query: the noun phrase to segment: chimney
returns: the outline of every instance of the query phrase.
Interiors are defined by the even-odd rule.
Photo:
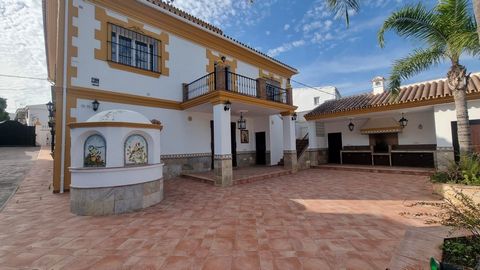
[[[383,93],[385,90],[385,78],[380,76],[378,76],[372,79],[372,92],[374,95]]]

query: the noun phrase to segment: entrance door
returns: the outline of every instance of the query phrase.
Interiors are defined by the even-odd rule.
[[[473,148],[473,152],[480,153],[480,120],[471,120],[469,121],[470,125],[470,129]],[[460,150],[458,138],[458,132],[457,123],[456,121],[452,121],[451,123],[452,137],[455,156],[455,161],[459,161]]]
[[[256,151],[256,164],[259,165],[266,165],[266,133],[264,132],[257,132],[255,133]]]
[[[342,148],[342,138],[341,133],[328,133],[328,161],[329,163],[333,163],[340,164],[340,160],[341,162],[340,156]]]
[[[236,145],[236,123],[232,121],[231,126],[231,142],[232,162],[232,166],[235,167],[237,166]],[[211,141],[211,169],[214,169],[214,157],[215,153],[214,134],[214,124],[213,120],[210,121]]]

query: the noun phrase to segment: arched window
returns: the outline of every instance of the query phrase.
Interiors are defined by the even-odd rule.
[[[88,137],[85,142],[84,147],[84,167],[106,167],[106,141],[101,135],[95,134]]]
[[[125,165],[140,165],[148,163],[148,144],[143,136],[137,134],[133,134],[126,139],[125,144],[124,152],[125,158]]]

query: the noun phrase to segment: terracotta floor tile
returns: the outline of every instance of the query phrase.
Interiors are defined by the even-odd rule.
[[[52,162],[47,149],[40,151],[40,156],[26,176],[15,195],[0,213],[0,267],[68,269],[116,268],[121,269],[182,269],[197,270],[203,267],[214,269],[329,269],[385,269],[408,228],[425,227],[423,220],[404,217],[397,213],[412,210],[405,205],[417,201],[434,201],[438,197],[431,195],[431,185],[425,176],[400,175],[334,170],[305,170],[292,175],[280,175],[264,180],[223,188],[180,178],[165,181],[165,199],[159,204],[137,212],[105,217],[84,217],[71,214],[69,208],[69,194],[53,194],[48,188],[51,183]],[[425,259],[430,250],[425,246],[425,252],[410,252],[407,256],[418,256],[410,262],[417,263]],[[254,168],[236,172],[245,176],[256,172]],[[257,168],[257,172],[270,170],[268,168]]]

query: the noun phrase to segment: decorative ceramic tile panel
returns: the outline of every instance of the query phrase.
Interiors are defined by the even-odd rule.
[[[148,147],[145,138],[137,134],[135,134],[128,137],[125,143],[125,165],[140,165],[148,163]]]
[[[97,134],[88,137],[84,145],[84,167],[106,167],[106,144],[105,139],[101,136]]]

